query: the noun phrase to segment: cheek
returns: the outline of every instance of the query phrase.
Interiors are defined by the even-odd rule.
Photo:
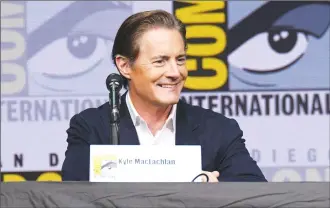
[[[152,82],[156,82],[161,79],[164,73],[164,70],[159,68],[153,68],[152,70],[151,68],[147,74],[148,80]]]
[[[188,75],[188,71],[186,67],[187,66],[184,66],[180,69],[180,73],[184,79],[186,79]]]
[[[135,78],[136,78],[141,86],[145,86],[147,85],[154,79],[153,70],[149,68],[139,68],[139,70],[136,70]]]

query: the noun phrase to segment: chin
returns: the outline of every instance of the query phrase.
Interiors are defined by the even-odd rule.
[[[164,96],[162,97],[157,99],[159,103],[159,104],[164,105],[164,106],[177,104],[180,98],[179,96]]]

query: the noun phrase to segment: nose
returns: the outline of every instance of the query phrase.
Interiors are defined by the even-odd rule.
[[[176,60],[172,61],[171,61],[168,68],[166,75],[167,77],[176,78],[180,77],[180,69],[178,65]]]

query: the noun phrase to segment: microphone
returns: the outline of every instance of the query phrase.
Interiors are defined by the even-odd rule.
[[[114,145],[118,145],[119,143],[119,125],[120,119],[119,110],[120,102],[119,104],[120,98],[119,93],[122,87],[123,83],[121,76],[115,73],[112,73],[107,77],[106,82],[106,86],[109,91],[109,95],[110,115],[109,114],[110,122],[110,144]]]

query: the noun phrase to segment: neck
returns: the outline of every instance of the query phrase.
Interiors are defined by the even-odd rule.
[[[138,114],[141,116],[153,133],[156,132],[161,129],[164,124],[166,121],[171,111],[172,107],[172,105],[162,106],[156,106],[155,104],[149,103],[137,96],[133,93],[128,92],[127,96],[130,96],[131,101]]]

